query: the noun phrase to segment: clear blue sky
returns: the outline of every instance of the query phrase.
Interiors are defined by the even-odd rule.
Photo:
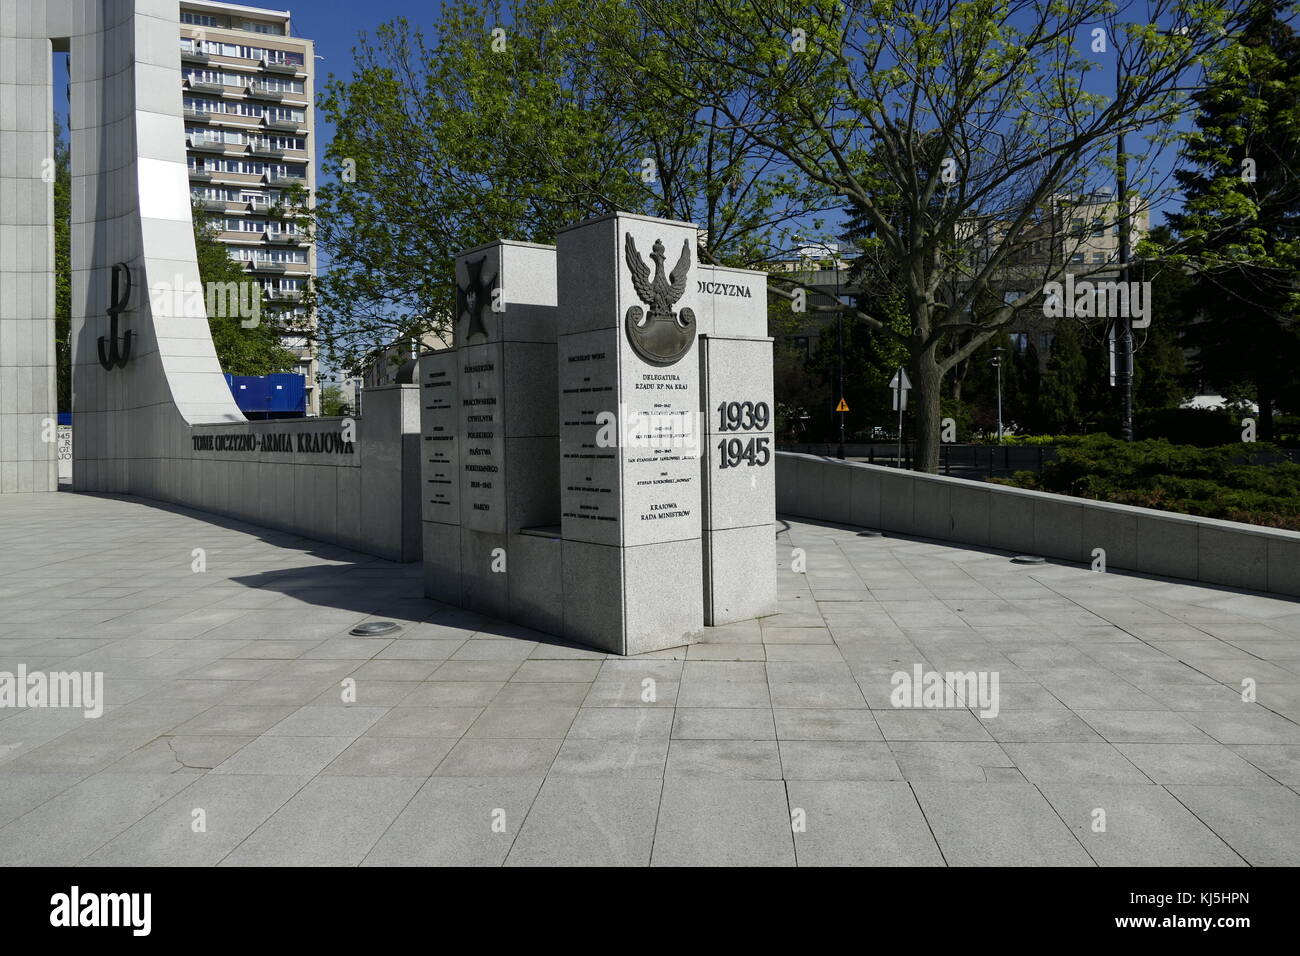
[[[294,33],[315,42],[318,59],[315,68],[317,91],[321,90],[331,72],[343,77],[351,75],[353,47],[360,31],[370,32],[383,23],[404,15],[415,24],[427,25],[433,22],[438,5],[434,0],[306,0],[302,3],[281,5],[265,2],[253,2],[246,5],[291,10]],[[316,154],[318,162],[333,134],[333,129],[318,110]]]

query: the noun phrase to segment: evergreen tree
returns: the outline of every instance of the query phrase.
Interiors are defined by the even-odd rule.
[[[1040,384],[1039,400],[1034,430],[1041,433],[1066,434],[1077,432],[1082,418],[1080,398],[1087,373],[1087,367],[1077,322],[1065,317],[1057,323],[1050,353]]]
[[[1184,344],[1196,309],[1192,279],[1183,265],[1142,261],[1133,269],[1133,279],[1151,282],[1151,326],[1136,333],[1134,396],[1134,411],[1144,412],[1177,407],[1183,399],[1195,393],[1195,385],[1189,373]],[[1173,242],[1173,231],[1165,224],[1151,230],[1149,237],[1156,246],[1167,246]]]
[[[1260,438],[1272,438],[1274,406],[1296,386],[1300,359],[1300,331],[1297,326],[1296,276],[1300,269],[1300,54],[1300,40],[1285,21],[1290,5],[1278,0],[1257,0],[1226,64],[1195,98],[1201,111],[1183,154],[1192,168],[1176,172],[1186,198],[1183,213],[1170,218],[1180,237],[1180,258],[1195,268],[1194,297],[1202,315],[1188,329],[1186,342],[1195,348],[1194,367],[1200,377],[1226,394],[1245,390],[1260,405]]]

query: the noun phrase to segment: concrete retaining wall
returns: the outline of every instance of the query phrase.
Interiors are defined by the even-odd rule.
[[[79,491],[106,491],[162,500],[335,544],[395,561],[410,562],[421,558],[419,474],[419,397],[416,385],[397,385],[364,390],[364,415],[355,419],[311,418],[188,425],[164,414],[156,432],[127,437],[127,443],[138,447],[132,453],[113,443],[114,436],[78,418],[72,486]],[[275,442],[270,451],[264,447],[268,438]],[[330,439],[329,447],[320,447],[321,439]]]
[[[777,513],[983,547],[1088,563],[1094,548],[1104,548],[1107,567],[1300,597],[1300,533],[1134,507],[825,458],[784,452],[777,455]]]

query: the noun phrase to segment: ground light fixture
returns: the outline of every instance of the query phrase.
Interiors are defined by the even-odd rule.
[[[401,626],[394,621],[370,621],[353,628],[349,633],[354,636],[369,637],[386,635],[401,630]]]

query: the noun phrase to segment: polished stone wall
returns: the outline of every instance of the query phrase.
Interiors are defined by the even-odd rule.
[[[1092,564],[1104,551],[1105,567],[1300,597],[1300,533],[1232,522],[809,455],[782,452],[777,455],[777,511],[783,515],[864,527],[973,546]]]
[[[54,334],[54,285],[52,85],[52,46],[47,37],[43,6],[24,0],[0,0],[0,494],[57,490],[57,451]]]

